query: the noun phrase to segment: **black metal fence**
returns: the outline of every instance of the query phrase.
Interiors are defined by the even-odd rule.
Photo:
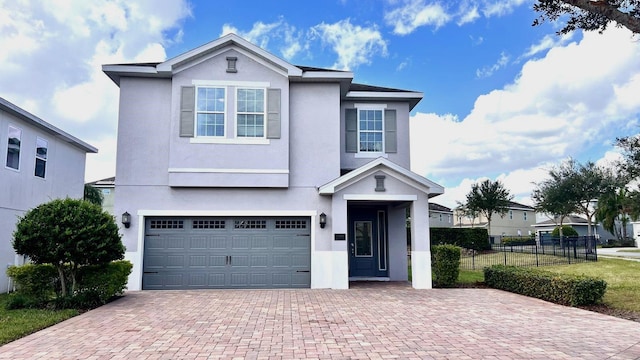
[[[584,262],[597,261],[596,237],[592,236],[582,236],[578,237],[543,237],[537,240],[533,239],[518,241],[514,241],[495,243],[491,244],[492,250],[479,251],[463,249],[461,256],[461,269],[472,270],[480,270],[487,266],[498,265],[505,265],[529,267],[536,267]]]

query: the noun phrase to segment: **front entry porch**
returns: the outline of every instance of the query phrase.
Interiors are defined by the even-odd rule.
[[[386,207],[378,206],[350,206],[348,209],[348,222],[349,226],[348,239],[349,263],[349,281],[356,281],[363,280],[368,281],[389,281],[388,256],[388,247],[387,214]]]

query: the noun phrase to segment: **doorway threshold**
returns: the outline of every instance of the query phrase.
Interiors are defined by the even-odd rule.
[[[390,278],[388,277],[349,277],[349,281],[371,281],[386,282],[390,281]]]

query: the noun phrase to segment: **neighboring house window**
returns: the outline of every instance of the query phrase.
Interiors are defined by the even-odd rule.
[[[511,209],[509,212],[509,219],[512,220],[513,218],[513,212]]]
[[[442,222],[443,220],[443,215],[441,214],[439,214],[439,221]]]
[[[37,136],[36,141],[35,167],[34,175],[38,177],[45,178],[46,170],[47,157],[48,147],[48,141]]]
[[[358,128],[359,140],[359,152],[383,152],[383,110],[359,110]]]
[[[527,212],[523,212],[523,220],[526,221],[527,221]]]
[[[196,125],[196,136],[204,136],[223,137],[225,134],[225,89],[213,87],[197,87]]]
[[[238,88],[237,93],[237,137],[264,137],[265,123],[265,89],[256,89]]]
[[[448,224],[449,223],[453,222],[452,221],[452,215],[447,215]]]
[[[14,169],[19,170],[20,155],[21,137],[21,130],[17,128],[10,125],[8,128],[8,141],[6,163],[6,167]]]

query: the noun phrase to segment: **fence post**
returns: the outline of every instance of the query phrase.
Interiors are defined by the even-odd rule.
[[[538,247],[536,243],[535,247],[536,263],[536,267],[539,267],[539,262],[538,251]]]
[[[506,251],[504,251],[505,250],[503,246],[503,248],[504,260],[504,265],[507,266],[507,255]]]

